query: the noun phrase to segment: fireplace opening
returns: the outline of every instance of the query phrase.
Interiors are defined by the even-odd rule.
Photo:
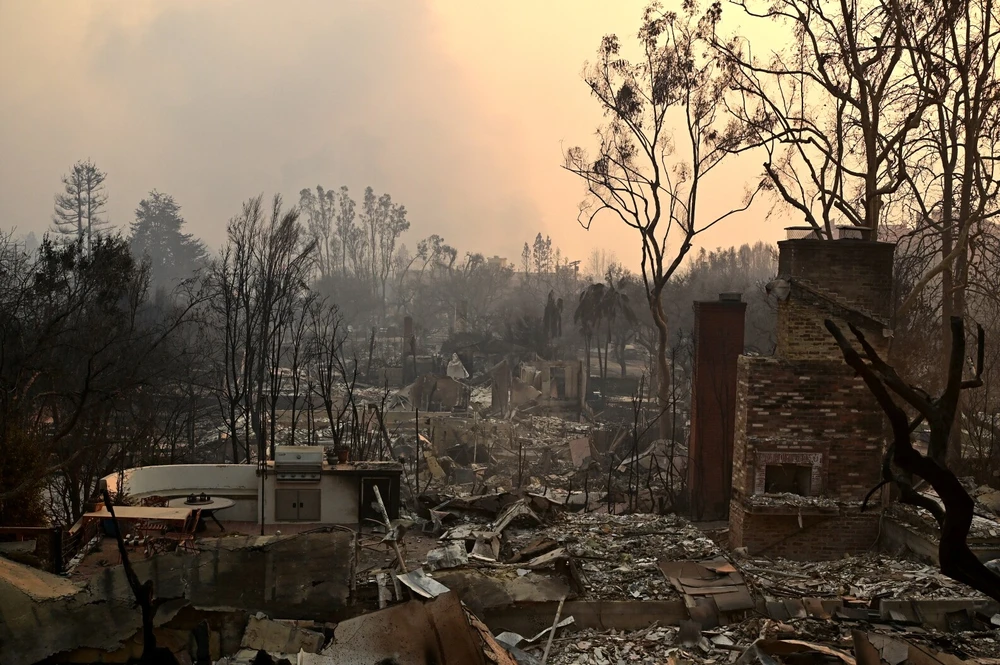
[[[789,493],[804,496],[810,496],[812,489],[812,466],[789,464],[768,464],[765,469],[764,493]]]

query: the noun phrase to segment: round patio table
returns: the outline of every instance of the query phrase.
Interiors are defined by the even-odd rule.
[[[215,513],[235,506],[235,501],[231,499],[219,497],[210,497],[206,500],[197,500],[192,502],[190,497],[180,497],[169,500],[168,506],[174,508],[188,508],[201,510],[201,516],[210,518],[219,526],[221,530],[225,531],[225,528],[217,518]],[[192,495],[197,499],[199,495]]]

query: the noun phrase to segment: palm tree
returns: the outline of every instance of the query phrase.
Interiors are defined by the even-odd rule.
[[[585,340],[586,354],[586,372],[590,375],[590,347],[593,340],[597,349],[600,377],[603,385],[607,377],[609,349],[616,324],[622,322],[633,325],[638,321],[626,292],[627,279],[624,275],[616,281],[609,270],[606,283],[601,282],[589,285],[581,293],[578,305],[574,313],[574,321],[578,326]],[[600,337],[604,331],[603,352]]]
[[[591,356],[590,352],[591,342],[599,328],[602,312],[602,305],[605,285],[599,282],[585,287],[580,295],[578,304],[573,315],[574,323],[577,324],[584,338],[585,344],[585,363],[587,376],[590,377],[591,361]],[[600,346],[599,341],[597,345],[599,366],[600,366]]]
[[[602,374],[602,381],[606,379],[609,355],[609,349],[615,324],[622,321],[628,325],[633,325],[637,324],[637,318],[631,307],[629,298],[626,292],[627,280],[624,275],[615,282],[610,271],[607,276],[608,282],[607,286],[603,291],[601,302],[601,318],[606,323],[607,331],[605,340],[604,363]]]

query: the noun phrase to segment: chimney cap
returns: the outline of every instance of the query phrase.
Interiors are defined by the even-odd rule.
[[[850,239],[870,241],[872,238],[871,228],[865,227],[854,225],[837,225],[838,239]]]
[[[719,302],[742,302],[742,292],[724,292],[719,294]]]
[[[786,239],[790,240],[803,239],[819,239],[820,237],[815,228],[811,226],[791,226],[785,228],[786,234]]]

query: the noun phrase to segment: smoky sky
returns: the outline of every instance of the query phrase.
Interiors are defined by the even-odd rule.
[[[251,195],[280,193],[292,205],[303,187],[348,185],[357,201],[368,184],[408,207],[412,228],[406,243],[436,232],[461,249],[515,257],[536,232],[551,233],[567,252],[581,259],[595,246],[630,255],[628,236],[612,226],[586,234],[574,224],[581,186],[560,169],[562,146],[590,140],[601,118],[579,77],[582,66],[607,31],[632,32],[637,25],[642,1],[575,0],[551,4],[515,1],[508,7],[451,0],[411,0],[392,2],[234,0],[82,3],[41,0],[0,0],[0,201],[0,227],[39,232],[49,228],[59,178],[78,159],[91,158],[108,173],[109,217],[114,226],[126,228],[140,199],[153,188],[176,196],[191,230],[215,248],[223,241],[226,222]],[[736,227],[734,242],[756,235]],[[710,244],[730,244],[722,235]]]

